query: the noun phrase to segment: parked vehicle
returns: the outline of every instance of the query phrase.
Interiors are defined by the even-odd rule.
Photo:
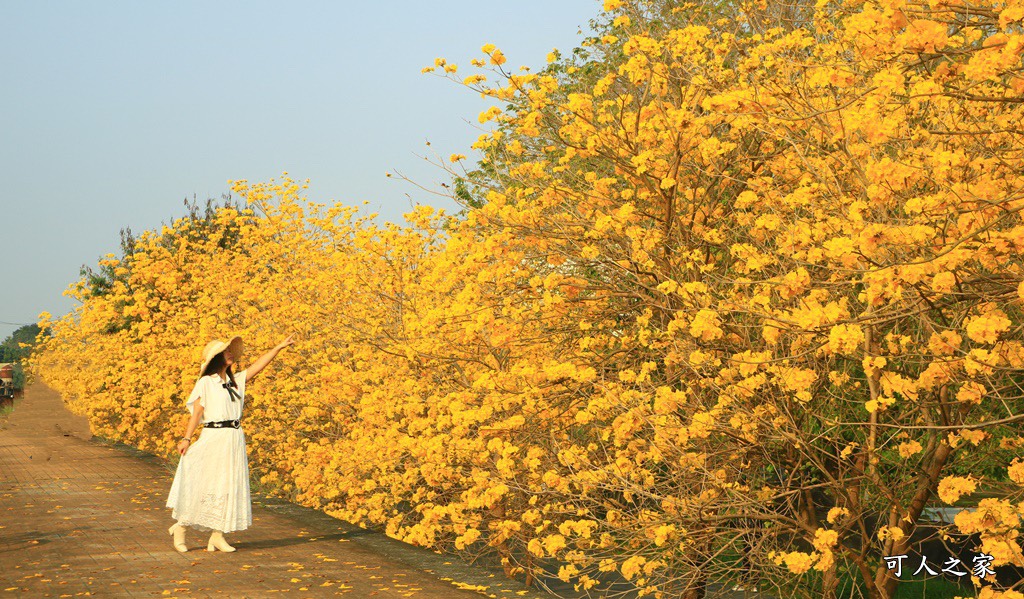
[[[14,363],[2,363],[0,366],[0,398],[8,398],[13,399],[15,394],[14,381]]]

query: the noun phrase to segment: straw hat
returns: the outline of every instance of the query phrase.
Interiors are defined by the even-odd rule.
[[[200,376],[202,376],[210,362],[216,355],[229,349],[236,360],[241,356],[243,349],[242,337],[236,335],[228,341],[220,340],[215,340],[208,343],[203,350],[202,357],[202,364],[200,370]]]

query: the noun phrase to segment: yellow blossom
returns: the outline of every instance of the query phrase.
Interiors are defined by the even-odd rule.
[[[775,559],[776,564],[785,564],[789,571],[795,574],[802,574],[810,570],[818,558],[813,554],[794,551],[778,555]]]
[[[898,450],[901,457],[906,458],[910,458],[923,450],[922,445],[916,439],[901,443],[898,447]]]
[[[1024,461],[1020,458],[1015,458],[1011,463],[1007,470],[1008,476],[1011,480],[1019,485],[1024,486]]]
[[[721,322],[717,313],[711,310],[703,309],[697,312],[690,324],[689,329],[690,334],[694,337],[706,341],[711,341],[719,338],[724,334],[720,326]]]
[[[840,324],[835,326],[830,330],[828,347],[831,351],[841,355],[852,355],[863,343],[865,339],[864,333],[859,325],[853,324]]]
[[[968,495],[974,492],[976,488],[976,482],[972,479],[968,477],[954,476],[947,476],[941,480],[938,486],[938,494],[940,499],[944,502],[951,505],[955,503],[964,495]]]
[[[637,574],[641,572],[644,565],[647,561],[643,556],[632,556],[623,562],[620,568],[623,577],[629,580],[633,579]]]
[[[1012,323],[1000,309],[993,309],[983,314],[973,318],[968,321],[966,328],[967,335],[972,340],[979,343],[994,343],[999,339],[999,334],[1009,329]]]

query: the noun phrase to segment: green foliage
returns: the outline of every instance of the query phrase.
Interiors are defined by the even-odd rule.
[[[185,198],[184,203],[188,213],[183,217],[172,221],[182,225],[171,235],[162,235],[160,242],[169,252],[176,252],[179,242],[194,243],[213,238],[218,240],[218,247],[223,250],[236,247],[240,238],[240,226],[236,221],[224,222],[218,218],[217,211],[223,208],[232,208],[240,212],[242,208],[229,194],[225,194],[219,203],[210,197],[203,203]],[[137,241],[130,228],[123,228],[120,233],[120,257],[115,261],[101,261],[96,269],[83,265],[80,271],[83,289],[81,298],[84,302],[93,297],[104,296],[113,292],[116,285],[122,285],[129,296],[134,292],[131,276]],[[122,316],[109,324],[104,332],[110,335],[129,328],[140,321],[138,316]],[[118,308],[124,308],[123,302]]]
[[[34,324],[30,324],[21,327],[16,330],[6,339],[0,345],[0,362],[12,362],[19,361],[29,355],[39,333],[40,329],[38,325]],[[31,346],[24,349],[19,345],[23,343]]]
[[[181,236],[188,241],[199,241],[216,235],[220,236],[218,244],[222,250],[235,246],[240,235],[237,225],[226,226],[217,219],[217,210],[221,208],[234,208],[240,211],[241,207],[231,199],[230,195],[225,195],[219,204],[211,197],[203,204],[186,198],[183,203],[189,212],[183,218],[189,225]],[[136,250],[136,238],[129,227],[120,230],[120,267],[124,268],[119,275],[117,266],[102,264],[95,269],[84,264],[81,268],[80,273],[85,282],[86,291],[83,300],[95,296],[102,296],[110,293],[115,283],[120,282],[130,291],[131,262]],[[173,249],[178,240],[177,236],[165,236],[163,243],[169,249]]]
[[[220,203],[209,197],[202,205],[193,198],[191,202],[187,199],[183,202],[188,211],[183,220],[189,225],[182,237],[191,242],[217,237],[219,249],[237,248],[240,234],[239,224],[233,220],[228,222],[222,221],[217,218],[217,211],[223,208],[231,208],[239,212],[243,210],[242,206],[233,200],[230,194],[224,194]],[[166,234],[163,238],[165,247],[173,250],[178,238]]]
[[[40,331],[39,325],[29,324],[19,328],[0,344],[0,363],[14,363],[14,385],[17,390],[25,387],[25,374],[20,362],[30,355]],[[28,347],[21,347],[22,343]]]
[[[127,274],[118,275],[112,265],[102,264],[96,270],[84,264],[79,271],[84,283],[85,289],[83,299],[102,296],[109,294],[117,280],[128,286]],[[129,259],[135,252],[135,238],[130,228],[122,228],[120,232],[120,243],[122,260]]]

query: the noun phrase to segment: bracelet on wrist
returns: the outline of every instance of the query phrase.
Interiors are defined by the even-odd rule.
[[[191,443],[191,438],[185,437],[184,437],[180,440],[185,441],[189,441],[187,442]]]

